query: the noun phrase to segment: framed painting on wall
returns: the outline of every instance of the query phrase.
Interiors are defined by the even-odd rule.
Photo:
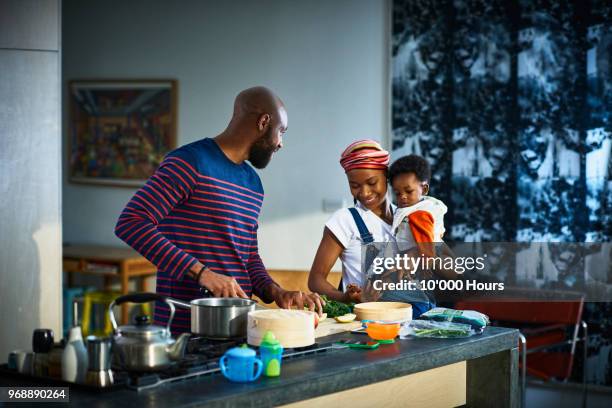
[[[141,186],[153,173],[168,152],[176,148],[177,110],[177,82],[173,80],[75,80],[69,82],[69,155],[69,178],[70,182],[126,186]]]

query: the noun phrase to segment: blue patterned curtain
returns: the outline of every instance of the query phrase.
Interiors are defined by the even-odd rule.
[[[491,0],[394,0],[392,48],[393,58],[392,152],[394,159],[413,152],[429,158],[433,172],[430,194],[445,201],[449,208],[447,223],[448,239],[456,241],[585,242],[609,242],[612,235],[612,127],[611,123],[612,91],[612,2],[604,0],[583,1]],[[589,346],[589,382],[612,385],[612,307],[608,303],[587,304],[585,315],[594,329]]]

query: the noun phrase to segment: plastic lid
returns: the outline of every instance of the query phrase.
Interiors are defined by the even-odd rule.
[[[256,353],[255,350],[251,349],[245,344],[242,345],[242,346],[229,349],[225,354],[229,357],[244,358],[251,358],[255,357]]]
[[[273,332],[269,331],[266,331],[262,340],[260,347],[268,347],[275,348],[281,345],[280,344],[280,343],[276,338]]]

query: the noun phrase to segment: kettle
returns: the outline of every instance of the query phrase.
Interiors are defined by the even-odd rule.
[[[120,368],[128,371],[143,372],[159,371],[168,367],[174,362],[183,358],[190,333],[182,333],[176,341],[171,336],[170,326],[175,313],[174,305],[168,302],[165,296],[153,293],[138,293],[125,295],[117,298],[109,306],[109,316],[113,329],[113,363]],[[113,311],[114,306],[127,302],[138,303],[145,303],[151,301],[162,301],[168,304],[170,311],[170,316],[166,327],[151,325],[148,316],[137,316],[133,325],[117,326]]]

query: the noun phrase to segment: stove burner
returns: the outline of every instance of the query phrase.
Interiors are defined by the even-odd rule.
[[[192,336],[189,341],[186,350],[187,355],[190,354],[194,354],[203,355],[210,359],[220,358],[227,350],[233,347],[237,347],[247,342],[245,338],[221,340],[213,340],[202,337]]]

